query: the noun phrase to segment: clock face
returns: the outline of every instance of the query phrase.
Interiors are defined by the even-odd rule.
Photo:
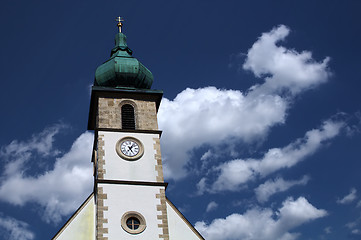
[[[133,137],[128,136],[121,139],[117,142],[116,147],[116,151],[121,158],[132,161],[141,158],[144,152],[143,144],[137,139]]]
[[[139,145],[134,141],[130,140],[126,140],[122,142],[120,148],[121,148],[121,152],[125,155],[129,157],[133,157],[137,155],[138,154],[140,150]]]

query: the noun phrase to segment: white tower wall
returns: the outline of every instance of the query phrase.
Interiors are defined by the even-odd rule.
[[[159,239],[159,236],[163,233],[162,229],[158,227],[162,222],[161,218],[163,213],[156,208],[160,209],[161,203],[161,199],[156,197],[160,194],[162,188],[164,192],[164,187],[154,186],[116,185],[118,184],[99,184],[99,187],[103,187],[103,193],[107,195],[107,199],[104,200],[104,205],[109,209],[104,212],[104,218],[108,221],[103,226],[108,229],[108,234],[104,234],[103,236],[109,239],[136,239],[140,240]],[[145,230],[139,234],[130,234],[123,229],[121,225],[121,217],[128,212],[136,212],[140,214],[144,217],[146,224]]]
[[[121,132],[117,132],[99,131],[99,135],[103,135],[104,147],[104,159],[106,160],[103,168],[105,171],[104,175],[104,179],[111,180],[143,181],[153,182],[157,181],[158,172],[155,167],[157,165],[155,157],[156,151],[155,153],[154,145],[156,144],[155,139],[159,140],[158,134],[131,133]],[[130,161],[123,159],[117,154],[116,149],[116,145],[117,141],[123,138],[129,136],[134,137],[141,141],[144,147],[144,153],[142,157],[138,160]]]

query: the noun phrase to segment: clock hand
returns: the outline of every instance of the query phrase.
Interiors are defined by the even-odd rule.
[[[133,146],[128,146],[128,150],[132,153],[133,153],[133,149],[132,151]]]

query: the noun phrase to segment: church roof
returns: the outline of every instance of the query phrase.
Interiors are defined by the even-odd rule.
[[[126,37],[121,31],[122,24],[118,24],[119,28],[119,33],[116,34],[115,39],[115,47],[111,50],[111,54],[110,58],[96,69],[95,77],[94,86],[111,87],[115,88],[120,87],[143,89],[150,89],[153,82],[153,76],[151,72],[141,63],[137,59],[132,56],[132,50],[127,46]]]

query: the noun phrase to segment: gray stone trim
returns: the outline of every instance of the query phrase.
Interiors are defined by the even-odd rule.
[[[88,122],[88,130],[93,130],[97,127],[105,127],[98,122],[100,121],[99,114],[103,114],[99,112],[100,102],[99,104],[100,98],[106,98],[121,99],[130,98],[136,100],[155,102],[155,112],[157,112],[162,98],[163,92],[159,90],[151,90],[129,89],[125,89],[107,88],[103,87],[93,86],[91,95],[90,108]],[[107,123],[109,124],[109,120]]]
[[[162,232],[163,233],[159,234],[159,238],[165,240],[169,240],[168,220],[167,214],[167,210],[165,193],[165,189],[160,189],[160,193],[158,194],[156,194],[156,198],[160,199],[160,203],[161,204],[157,205],[157,211],[161,212],[157,215],[157,219],[160,220],[161,220],[162,223],[157,225],[162,230]]]
[[[107,194],[103,194],[103,187],[97,187],[96,189],[97,193],[96,197],[97,201],[96,212],[97,223],[96,228],[97,229],[96,238],[98,240],[108,240],[108,238],[103,235],[108,233],[108,228],[105,228],[103,224],[109,222],[107,221],[109,220],[104,217],[104,211],[108,211],[108,207],[104,205],[104,200],[107,199]],[[104,159],[105,154],[104,147],[104,135],[98,135],[97,156],[96,166],[97,170],[97,175],[96,179],[104,179],[105,171],[104,167],[105,163],[105,157]]]
[[[153,138],[154,142],[155,157],[156,163],[155,165],[155,169],[158,174],[156,177],[156,181],[159,182],[164,182],[163,170],[162,165],[161,153],[160,146],[160,139],[158,138]]]
[[[122,129],[121,120],[121,111],[120,107],[122,103],[132,103],[133,106],[136,106],[135,113],[136,129],[141,130],[158,130],[158,126],[156,112],[156,103],[153,101],[142,100],[138,100],[130,98],[122,99],[114,98],[104,98],[100,97],[98,100],[97,116],[96,125],[91,129],[108,128]]]
[[[97,179],[104,179],[104,174],[105,176],[106,170],[104,169],[105,161],[105,157],[104,159],[105,154],[104,147],[104,139],[103,141],[104,135],[99,135],[98,137],[98,141],[97,158]]]
[[[108,236],[104,236],[104,234],[108,234],[108,228],[106,228],[104,227],[104,223],[108,223],[108,218],[107,220],[104,216],[104,212],[109,210],[107,206],[104,206],[104,200],[107,199],[107,194],[103,193],[103,187],[98,187],[97,190],[97,213],[96,211],[97,217],[97,221],[96,230],[97,228],[96,239],[99,240],[108,240]]]

